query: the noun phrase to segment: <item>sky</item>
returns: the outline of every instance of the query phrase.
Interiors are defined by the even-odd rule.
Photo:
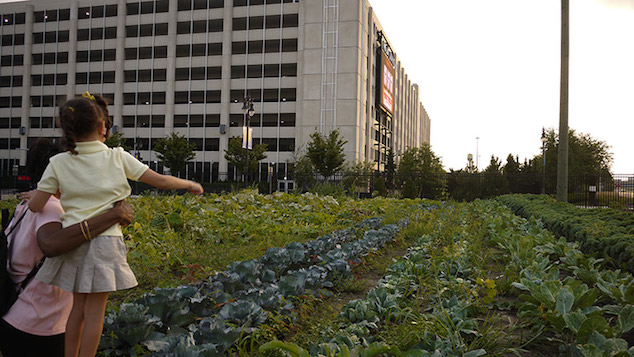
[[[479,169],[485,169],[493,154],[505,164],[508,154],[518,156],[521,162],[541,153],[541,128],[559,130],[560,77],[561,1],[554,0],[369,0],[392,46],[403,65],[411,81],[419,85],[421,101],[431,119],[431,146],[446,168],[460,169],[466,167],[468,154],[478,155]],[[612,172],[616,174],[634,174],[634,0],[570,0],[569,127],[610,145],[613,156]]]

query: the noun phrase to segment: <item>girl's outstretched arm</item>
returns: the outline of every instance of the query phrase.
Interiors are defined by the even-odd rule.
[[[30,210],[34,212],[41,212],[48,200],[51,195],[51,194],[43,191],[37,190],[35,190],[35,193],[31,199],[29,199],[28,204]]]
[[[163,175],[157,173],[151,169],[147,169],[143,175],[138,180],[142,182],[164,190],[168,190],[185,189],[190,192],[194,194],[202,194],[204,191],[201,185],[193,181],[186,180],[167,175]]]

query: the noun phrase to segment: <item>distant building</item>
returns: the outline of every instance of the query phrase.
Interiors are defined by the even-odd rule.
[[[196,147],[196,160],[188,168],[188,175],[203,181],[216,180],[227,173],[232,177],[234,170],[223,156],[230,137],[241,136],[245,118],[240,107],[246,95],[255,99],[255,115],[251,120],[254,142],[268,144],[268,157],[262,164],[262,173],[271,162],[279,175],[287,175],[292,168],[293,153],[304,146],[315,129],[326,134],[337,127],[345,137],[347,159],[353,161],[375,161],[379,170],[386,163],[388,147],[397,154],[430,141],[430,120],[420,101],[418,86],[409,80],[367,0],[189,0],[128,1],[121,0],[46,0],[0,4],[0,175],[10,175],[14,164],[24,165],[28,144],[38,137],[58,138],[62,135],[55,122],[58,106],[68,98],[87,91],[103,94],[112,102],[110,110],[115,126],[113,130],[122,132],[135,152],[154,169],[162,170],[152,149],[156,140],[174,132],[184,134]]]

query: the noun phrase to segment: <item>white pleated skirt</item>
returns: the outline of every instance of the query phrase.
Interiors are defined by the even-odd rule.
[[[53,258],[47,258],[35,278],[45,283],[57,286],[65,291],[83,293],[110,292],[132,288],[138,285],[137,281],[127,261],[127,249],[121,236],[99,236],[71,251]]]

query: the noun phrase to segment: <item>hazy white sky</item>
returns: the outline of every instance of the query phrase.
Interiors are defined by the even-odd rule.
[[[521,161],[540,153],[542,127],[559,129],[560,33],[561,6],[559,0],[370,0],[391,43],[412,81],[420,85],[422,102],[431,118],[431,144],[434,151],[442,160],[446,168],[464,168],[469,152],[475,156],[478,147],[480,169],[487,166],[493,154],[505,162],[508,154],[518,155]],[[569,127],[612,145],[613,173],[634,173],[634,0],[570,0],[570,56]]]

